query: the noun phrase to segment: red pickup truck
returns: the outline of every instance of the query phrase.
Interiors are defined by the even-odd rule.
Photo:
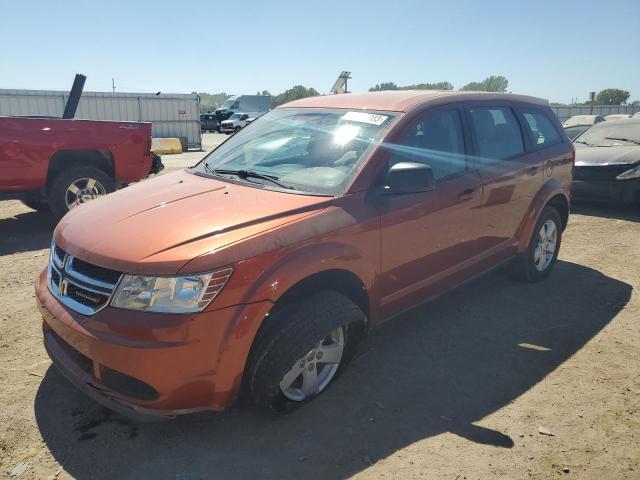
[[[61,217],[69,210],[77,205],[110,192],[123,185],[141,180],[150,174],[159,172],[162,168],[161,160],[151,152],[151,123],[102,121],[50,118],[24,117],[0,117],[0,198],[17,198],[30,207],[39,211],[51,210],[57,217]]]

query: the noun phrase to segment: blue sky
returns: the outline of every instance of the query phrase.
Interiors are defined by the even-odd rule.
[[[372,1],[188,1],[68,1],[0,0],[3,16],[0,31],[0,88],[69,89],[76,71],[88,76],[85,90],[111,90],[111,77],[115,77],[117,90],[137,92],[189,92],[193,91],[251,93],[265,88],[276,94],[297,83],[327,92],[341,69],[353,72],[349,90],[362,91],[379,82],[393,81],[400,85],[448,80],[457,88],[495,73],[509,78],[509,90],[566,102],[575,97],[584,102],[589,92],[614,87],[631,91],[631,100],[640,100],[640,0],[470,1]]]

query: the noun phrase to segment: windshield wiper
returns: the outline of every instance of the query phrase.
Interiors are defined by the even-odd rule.
[[[640,145],[640,140],[631,139],[620,137],[605,137],[605,139],[613,140],[624,141],[634,143]]]
[[[242,169],[235,170],[229,169],[213,169],[204,163],[209,171],[215,174],[235,175],[242,179],[253,178],[261,179],[269,181],[274,184],[282,188],[289,189],[293,189],[293,187],[283,184],[278,181],[279,177],[271,175],[262,174],[258,172],[252,170]]]
[[[579,143],[591,146],[592,144],[586,141],[582,140],[576,140],[573,142],[578,143]]]

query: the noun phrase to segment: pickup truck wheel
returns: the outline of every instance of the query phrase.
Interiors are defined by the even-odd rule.
[[[286,306],[265,321],[269,323],[263,326],[256,337],[246,372],[245,384],[251,402],[269,410],[281,412],[290,410],[312,399],[329,386],[352,357],[366,321],[365,316],[361,309],[345,296],[335,291],[325,291],[316,294],[298,303]]]
[[[39,212],[50,212],[50,207],[46,200],[40,196],[34,196],[28,196],[21,199],[22,203],[26,206],[30,208]]]
[[[518,279],[529,282],[536,282],[542,280],[548,276],[556,262],[561,242],[562,228],[562,222],[558,212],[553,206],[545,206],[535,227],[527,249],[525,252],[515,259],[513,266],[514,274]]]
[[[237,126],[234,128],[234,133],[236,133],[241,130],[241,127]]]
[[[82,166],[70,168],[61,172],[52,180],[49,192],[49,204],[53,212],[60,218],[71,209],[78,205],[94,199],[112,192],[115,190],[115,182],[103,171],[93,167]]]

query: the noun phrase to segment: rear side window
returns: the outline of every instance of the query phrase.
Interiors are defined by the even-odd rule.
[[[391,160],[392,164],[405,161],[424,163],[431,167],[436,181],[437,180],[466,171],[466,160],[464,139],[460,117],[458,110],[449,110],[437,113],[428,112],[417,121],[410,129],[410,133],[398,143],[399,147],[394,149],[394,153]]]
[[[537,111],[525,111],[522,113],[525,120],[525,128],[529,131],[533,143],[539,148],[561,143],[561,138],[550,119],[543,112]]]
[[[524,153],[524,144],[518,122],[512,110],[507,107],[475,107],[469,109],[472,127],[474,131],[481,163],[490,163],[510,158]]]

